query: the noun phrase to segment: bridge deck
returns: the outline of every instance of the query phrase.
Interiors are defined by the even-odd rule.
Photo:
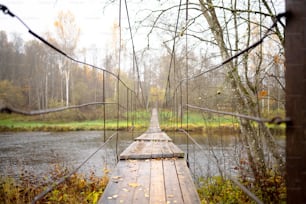
[[[112,174],[108,185],[99,201],[100,204],[113,203],[135,203],[139,204],[152,203],[200,203],[200,201],[189,170],[184,159],[184,152],[178,148],[167,135],[160,130],[158,121],[157,110],[153,108],[150,126],[147,132],[136,138],[134,142],[124,151],[120,154],[120,160]]]

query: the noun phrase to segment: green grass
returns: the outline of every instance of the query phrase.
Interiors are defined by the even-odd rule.
[[[187,122],[188,124],[188,129],[191,131],[202,131],[206,129],[223,129],[223,130],[227,128],[230,129],[237,129],[238,125],[238,121],[234,118],[228,116],[208,115],[202,115],[201,113],[197,112],[189,112],[188,117],[188,121],[187,119],[187,115],[185,114],[182,121],[170,112],[164,111],[160,113],[160,124],[162,129],[168,131],[175,130],[177,126],[179,129],[182,125],[182,128],[186,129],[187,127]]]
[[[25,116],[14,114],[0,114],[0,131],[69,131],[92,130],[104,130],[104,122],[102,119],[92,120],[85,119],[83,120],[74,120],[74,118],[61,120],[60,118],[56,118],[51,115],[50,117],[46,116]],[[118,130],[131,130],[132,128],[135,130],[144,130],[148,128],[150,119],[150,113],[146,112],[136,112],[138,113],[129,114],[129,120],[127,121],[127,115],[122,115],[117,125],[117,119],[110,119],[105,121],[106,130],[116,130],[118,125]],[[135,119],[132,121],[133,117]]]
[[[187,121],[188,123],[188,131],[202,132],[207,130],[215,132],[222,132],[222,133],[231,131],[231,132],[235,131],[239,131],[239,122],[237,118],[232,116],[213,114],[203,114],[200,112],[188,112],[188,121],[186,113],[183,117],[182,124],[180,118],[173,114],[169,111],[164,111],[159,113],[160,123],[161,128],[166,131],[172,131],[182,127],[183,129],[187,129]],[[279,135],[283,135],[285,133],[285,129],[286,125],[284,124],[277,125],[273,124],[266,123],[267,127],[272,131]],[[258,125],[255,121],[253,125]]]
[[[51,114],[40,116],[25,116],[14,114],[0,114],[0,131],[70,131],[93,130],[103,130],[104,126],[104,121],[101,119],[88,119],[89,117],[82,116],[83,119],[75,118],[75,115],[71,117],[71,113],[65,115],[65,113],[61,114]],[[239,131],[239,123],[235,117],[211,114],[202,114],[199,112],[189,112],[188,117],[188,131],[201,132],[206,130],[215,131]],[[123,113],[118,124],[118,130],[137,130],[142,131],[148,128],[150,120],[150,112],[149,112],[143,110],[127,114]],[[183,118],[182,126],[179,118],[174,115],[169,111],[164,111],[164,110],[159,113],[160,128],[165,131],[174,131],[178,128],[182,128],[187,129],[187,117],[186,112]],[[112,114],[113,119],[105,120],[106,130],[117,130],[117,121]],[[285,125],[281,125],[277,126],[268,124],[268,127],[275,131],[283,133],[285,129]]]

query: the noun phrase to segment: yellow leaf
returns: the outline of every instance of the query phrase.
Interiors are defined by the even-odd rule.
[[[131,187],[135,188],[139,186],[139,184],[137,183],[129,183],[128,185]]]
[[[268,95],[268,92],[265,90],[263,90],[259,92],[259,96],[260,98],[264,97]]]
[[[58,27],[59,26],[59,22],[57,21],[55,21],[54,24],[55,27]]]

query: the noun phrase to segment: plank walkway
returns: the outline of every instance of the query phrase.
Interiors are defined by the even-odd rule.
[[[129,204],[167,204],[174,203],[199,204],[200,200],[193,182],[191,175],[184,158],[184,152],[172,143],[171,139],[166,133],[162,132],[159,126],[157,110],[153,108],[149,129],[143,134],[135,139],[131,145],[121,153],[120,160],[112,174],[109,182],[103,194],[98,203],[101,204],[124,203]]]

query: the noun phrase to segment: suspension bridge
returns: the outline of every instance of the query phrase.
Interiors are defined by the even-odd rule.
[[[182,126],[184,107],[186,111],[187,130],[181,129],[185,134],[187,139],[198,149],[193,152],[206,152],[188,132],[188,115],[191,108],[202,113],[204,124],[210,116],[203,116],[205,113],[235,117],[235,122],[239,121],[240,129],[242,133],[239,138],[244,145],[241,149],[233,147],[239,155],[237,169],[247,169],[246,173],[252,170],[253,175],[242,175],[253,180],[259,184],[257,175],[266,175],[266,172],[259,172],[263,169],[277,165],[280,172],[284,167],[284,158],[277,150],[274,140],[274,136],[264,123],[280,124],[285,122],[288,126],[287,133],[293,137],[287,139],[287,153],[288,162],[294,165],[287,165],[288,176],[295,179],[288,179],[288,201],[305,201],[301,193],[305,187],[305,183],[299,179],[305,175],[305,166],[299,166],[305,155],[301,154],[303,140],[299,138],[295,140],[291,139],[300,135],[305,119],[298,110],[304,110],[304,100],[296,99],[297,95],[305,97],[304,90],[297,91],[292,84],[298,83],[294,74],[288,76],[288,98],[287,105],[288,115],[292,117],[283,119],[279,117],[269,119],[261,118],[259,113],[256,117],[243,114],[238,114],[231,111],[214,110],[189,103],[190,80],[201,80],[203,75],[219,70],[229,63],[263,43],[264,39],[268,37],[278,23],[283,24],[280,20],[285,14],[275,16],[272,26],[268,27],[266,31],[259,40],[238,52],[218,65],[190,77],[188,67],[188,57],[186,52],[186,77],[180,80],[177,86],[171,87],[171,77],[176,78],[175,65],[173,69],[175,77],[171,76],[171,66],[175,46],[173,46],[165,97],[166,102],[165,109],[173,109],[172,117],[176,120],[176,126]],[[188,168],[185,158],[189,156],[189,148],[187,144],[187,153],[176,146],[170,137],[160,129],[156,109],[153,109],[150,126],[147,131],[135,139],[132,144],[119,154],[118,149],[118,134],[113,134],[91,155],[81,164],[68,174],[54,183],[42,193],[35,197],[32,203],[35,203],[41,199],[58,185],[64,182],[87,162],[92,156],[105,147],[107,143],[116,137],[116,151],[119,161],[113,171],[108,185],[98,203],[200,203],[190,168]],[[74,58],[56,47],[35,33],[17,16],[4,5],[0,5],[0,9],[6,14],[12,17],[16,17],[28,30],[33,36],[73,62],[82,64],[99,70],[110,75],[117,80],[117,102],[107,103],[103,95],[103,101],[91,104],[85,104],[72,107],[57,108],[49,110],[27,112],[5,106],[2,110],[28,115],[37,115],[90,105],[103,105],[105,117],[105,106],[112,104],[117,105],[117,130],[120,117],[120,110],[124,109],[127,113],[136,111],[136,101],[139,97],[139,93],[144,94],[140,83],[138,85],[141,92],[136,92],[128,87],[121,79],[120,75],[80,61]],[[215,159],[221,175],[229,179],[254,201],[258,203],[264,203],[256,196],[245,186],[238,182],[225,165],[226,161],[221,164],[214,151],[210,149],[211,156],[208,160]],[[289,45],[287,49],[292,51],[288,58],[288,67],[295,67],[296,63],[291,62],[301,53]],[[294,41],[297,30],[291,28],[286,32],[290,34],[288,40]],[[250,90],[242,88],[234,84],[237,89],[236,95]],[[188,26],[188,4],[186,2],[186,29]],[[138,70],[133,44],[133,62]],[[292,2],[291,10],[295,11],[299,6]],[[269,161],[265,163],[258,162],[257,156],[262,156],[263,161]],[[186,90],[186,101],[182,102],[184,89]],[[251,101],[243,101],[244,107],[248,107]],[[120,101],[122,93],[126,93],[124,102]],[[233,79],[240,76],[233,75],[234,69],[229,77]],[[302,28],[300,21],[295,21],[295,25]],[[305,14],[298,14],[298,18],[305,17]],[[259,148],[263,143],[265,146],[265,150]],[[127,115],[127,126],[129,126],[129,115]],[[105,93],[105,82],[103,78],[103,88]],[[137,74],[138,81],[140,81],[139,70]],[[305,71],[301,71],[300,76],[304,76]],[[249,159],[250,163],[244,161],[245,157]],[[294,102],[294,108],[288,106]],[[227,155],[223,152],[223,161]],[[187,46],[187,29],[186,30],[186,48]],[[305,61],[299,63],[305,66]],[[126,92],[121,90],[126,86]],[[299,148],[294,148],[297,143]],[[268,163],[271,159],[275,162]],[[272,151],[263,152],[267,149]],[[105,128],[105,118],[104,119],[104,130]],[[119,50],[119,60],[121,54]],[[300,56],[300,60],[305,59]],[[237,98],[232,102],[237,102]],[[244,100],[243,96],[239,99]],[[194,159],[193,164],[197,163]],[[132,42],[133,37],[131,33]]]
[[[184,152],[172,143],[170,137],[159,128],[157,109],[153,109],[149,129],[143,134],[136,138],[134,142],[125,150],[120,155],[120,160],[110,179],[110,181],[99,202],[100,204],[113,203],[201,203],[195,187],[184,157]]]

